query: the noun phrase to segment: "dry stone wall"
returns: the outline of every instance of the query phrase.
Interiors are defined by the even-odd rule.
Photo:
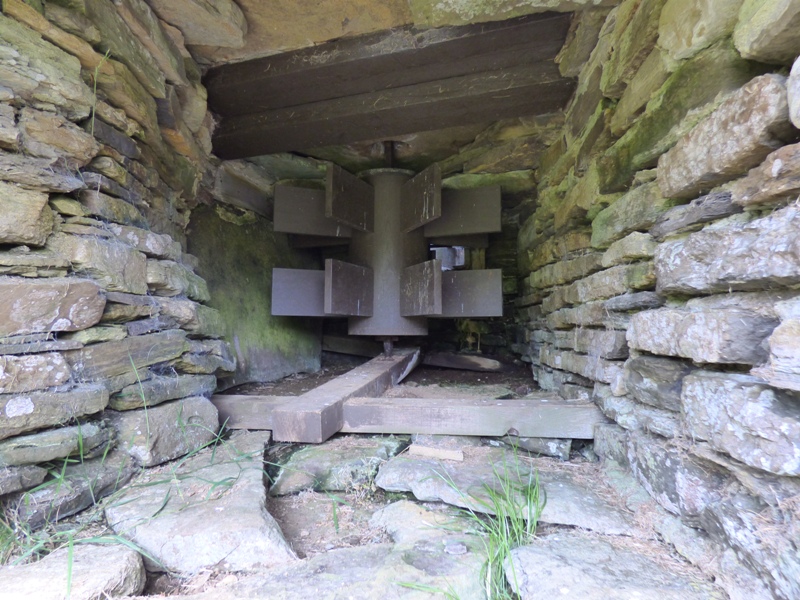
[[[209,305],[209,288],[197,272],[198,260],[186,252],[186,225],[204,187],[212,187],[216,163],[210,153],[211,117],[207,110],[199,70],[174,30],[142,0],[50,1],[39,11],[21,0],[5,0],[0,18],[0,434],[0,499],[6,511],[35,528],[77,512],[126,482],[137,467],[156,465],[191,452],[213,440],[220,426],[216,410],[207,397],[217,388],[217,376],[233,372],[237,363],[223,337],[226,332],[220,313]],[[63,474],[56,486],[50,472]]]
[[[523,278],[517,303],[517,352],[529,363],[540,386],[568,398],[592,398],[610,420],[596,430],[595,449],[603,457],[626,465],[656,500],[716,550],[710,566],[733,598],[800,598],[800,346],[800,132],[798,128],[800,44],[796,26],[800,2],[741,0],[623,0],[592,34],[599,41],[581,68],[569,65],[579,82],[561,133],[537,160],[538,193],[518,237],[518,258]],[[560,56],[575,55],[587,43],[572,39]],[[676,542],[690,560],[692,552]],[[665,530],[667,540],[681,538]]]

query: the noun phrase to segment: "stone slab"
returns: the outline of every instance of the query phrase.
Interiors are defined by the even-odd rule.
[[[654,255],[656,243],[649,234],[640,232],[632,232],[625,237],[611,244],[607,250],[603,253],[601,260],[602,266],[606,268],[633,261],[650,258]]]
[[[186,44],[233,48],[242,47],[245,43],[245,35],[247,31],[247,22],[242,11],[236,3],[231,0],[211,0],[211,2],[194,0],[152,0],[149,4],[158,17],[179,29],[183,35]]]
[[[730,192],[724,191],[706,195],[691,201],[688,205],[673,207],[661,215],[650,230],[650,234],[658,241],[662,241],[666,237],[697,229],[703,224],[730,216],[737,213],[741,212],[741,207],[734,203]]]
[[[46,193],[26,189],[13,184],[0,181],[0,200],[5,208],[0,216],[0,243],[7,244],[27,244],[35,246],[42,246],[53,229],[53,214],[47,203],[48,197]]]
[[[592,222],[592,246],[596,248],[607,248],[614,242],[621,239],[634,231],[647,231],[654,225],[658,217],[676,203],[663,197],[656,182],[652,182],[632,189],[613,204],[599,213]]]
[[[47,470],[41,467],[31,465],[27,466],[7,467],[0,468],[0,496],[16,492],[30,489],[40,484],[48,474]]]
[[[0,570],[0,587],[5,598],[35,598],[39,600],[61,600],[66,595],[72,600],[91,600],[136,595],[143,591],[146,580],[145,570],[140,554],[129,547],[118,544],[90,544],[78,543],[71,547],[63,547],[49,554],[39,561],[21,565],[6,566]]]
[[[307,490],[322,492],[329,491],[349,491],[370,485],[376,474],[379,466],[394,456],[407,445],[407,440],[392,437],[384,438],[373,438],[358,436],[338,436],[318,445],[308,445],[294,452],[286,463],[281,465],[281,469],[270,489],[270,495],[277,496],[298,493]]]
[[[150,569],[190,574],[218,567],[230,571],[265,569],[296,561],[296,556],[284,538],[278,525],[266,509],[266,489],[264,483],[264,454],[271,435],[267,432],[254,432],[238,436],[182,462],[175,470],[172,477],[166,479],[156,473],[146,476],[140,485],[129,487],[105,509],[106,518],[113,529],[145,550],[161,564],[146,560]]]
[[[800,238],[795,234],[800,226],[800,208],[789,206],[760,219],[720,222],[683,238],[661,244],[656,250],[655,259],[658,292],[668,294],[701,294],[782,287],[800,283]]]
[[[702,121],[665,154],[659,158],[658,185],[666,198],[694,198],[720,184],[736,178],[762,162],[768,154],[793,138],[794,134],[789,118],[786,78],[780,75],[770,74],[755,78],[720,104],[716,110]],[[709,147],[715,147],[715,152],[708,152]]]
[[[737,48],[744,57],[766,63],[789,64],[800,54],[800,43],[797,39],[796,32],[800,26],[800,7],[792,0],[777,0],[765,3],[757,0],[745,0],[740,11],[733,38]]]
[[[760,379],[744,375],[716,373],[707,371],[698,371],[685,377],[682,395],[683,413],[691,435],[696,439],[707,440],[714,449],[726,453],[750,466],[780,475],[796,476],[800,474],[800,399],[797,395],[773,390]]]
[[[14,437],[0,442],[0,466],[12,466],[29,465],[47,462],[72,456],[86,455],[92,450],[109,441],[110,433],[103,423],[88,422],[83,424]]]
[[[633,314],[627,336],[629,347],[655,354],[688,358],[700,363],[757,364],[766,361],[767,353],[763,343],[779,322],[775,319],[760,315],[750,310],[739,308],[726,308],[689,310],[680,308],[662,308]]]
[[[0,156],[0,180],[21,185],[30,190],[42,192],[70,192],[83,188],[85,184],[82,179],[78,177],[57,158],[41,158],[8,152],[3,152]],[[2,109],[0,109],[0,146],[2,146]]]
[[[44,389],[64,384],[69,380],[72,374],[70,367],[61,354],[55,353],[16,356],[14,355],[0,356],[0,394],[12,394],[21,393]]]
[[[659,45],[666,50],[673,59],[682,60],[692,57],[699,51],[732,33],[738,19],[739,11],[743,0],[667,0],[661,12],[659,24]]]
[[[402,456],[395,457],[380,468],[375,484],[388,491],[411,492],[419,500],[425,502],[442,502],[483,512],[489,509],[479,501],[486,499],[484,485],[496,486],[500,478],[507,477],[522,484],[526,483],[531,472],[528,463],[516,458],[512,451],[486,447],[464,450],[465,462],[418,459]],[[602,500],[594,491],[579,484],[566,472],[539,470],[539,481],[547,496],[547,503],[540,517],[540,522],[573,526],[613,535],[629,534],[631,530],[631,517]]]
[[[192,396],[209,396],[216,388],[216,378],[212,375],[185,375],[163,376],[155,375],[146,380],[127,386],[112,396],[109,401],[110,408],[120,411],[140,408],[146,405],[150,407],[166,401]]]
[[[108,392],[100,386],[86,385],[62,392],[51,391],[20,394],[0,394],[0,411],[4,417],[0,423],[0,439],[31,431],[65,423],[74,418],[97,413],[103,410],[108,403]]]
[[[583,600],[601,600],[631,598],[645,600],[726,600],[727,594],[702,578],[699,572],[686,573],[679,561],[667,557],[663,550],[636,551],[610,539],[589,538],[574,534],[553,534],[539,538],[532,544],[511,550],[511,558],[504,565],[507,580],[513,590],[527,600],[549,600],[560,597],[579,598]],[[661,554],[657,561],[653,554]]]
[[[199,450],[215,439],[219,426],[217,409],[206,397],[194,396],[175,401],[167,402],[146,410],[118,412],[107,411],[107,415],[112,426],[116,429],[120,449],[128,454],[139,464],[146,467],[154,466]]]
[[[200,302],[208,302],[210,298],[207,285],[205,281],[186,267],[173,261],[148,259],[147,264],[147,281],[148,289],[154,294],[160,296],[175,296],[184,294],[193,300]]]
[[[217,309],[202,305],[187,299],[183,299],[164,297],[157,297],[156,300],[160,314],[167,316],[175,320],[180,328],[186,330],[190,337],[201,337],[220,338],[224,336],[226,329],[220,313]]]
[[[656,356],[643,355],[631,358],[625,363],[625,382],[628,393],[640,402],[658,408],[676,412],[681,411],[681,393],[684,377],[694,370],[687,362]]]
[[[58,113],[37,110],[30,108],[23,108],[19,115],[20,142],[21,150],[29,155],[58,160],[69,169],[75,170],[86,165],[98,152],[99,146],[91,135]]]
[[[796,128],[800,129],[800,55],[791,68],[790,76],[787,82],[787,88],[790,111],[790,117],[792,122]]]
[[[775,205],[779,203],[793,201],[800,197],[800,144],[791,144],[782,147],[768,155],[762,164],[750,170],[747,176],[733,183],[731,189],[733,202],[746,208]],[[800,111],[800,88],[798,90],[798,114]],[[800,113],[797,119],[800,126]]]

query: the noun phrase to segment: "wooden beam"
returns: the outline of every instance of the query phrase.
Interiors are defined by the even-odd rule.
[[[442,216],[442,181],[441,168],[435,163],[424,170],[403,185],[402,192],[401,217],[401,231],[407,233],[432,221],[438,219]]]
[[[271,314],[277,316],[293,316],[322,317],[327,316],[324,309],[325,271],[318,270],[273,268],[272,273],[272,287]]]
[[[204,79],[210,110],[224,116],[242,115],[269,109],[310,103],[383,89],[387,89],[493,70],[498,71],[518,64],[522,60],[533,62],[552,60],[563,46],[570,24],[570,15],[547,13],[503,21],[458,27],[418,30],[411,27],[341,40],[291,52],[212,68]]]
[[[373,271],[369,268],[334,259],[326,259],[325,266],[324,308],[326,315],[370,317],[373,313]]]
[[[438,259],[433,259],[404,269],[401,276],[400,291],[400,312],[402,316],[409,317],[417,316],[438,315],[442,313],[442,262]]]
[[[385,390],[401,381],[417,364],[420,354],[419,349],[397,349],[392,357],[380,356],[298,397],[290,403],[279,405],[273,409],[273,438],[277,441],[284,441],[310,443],[321,443],[340,430],[343,423],[342,404],[351,397],[366,395],[375,396],[382,394]]]
[[[277,407],[292,402],[298,398],[294,396],[237,395],[231,394],[214,394],[210,400],[218,410],[220,423],[224,423],[227,428],[234,429],[273,430],[273,425],[272,411]]]
[[[343,225],[365,232],[372,232],[374,224],[374,190],[371,185],[336,165],[330,163],[327,168],[326,179],[325,216]]]
[[[437,238],[501,232],[501,190],[500,186],[488,186],[479,188],[460,190],[443,190],[442,195],[442,217],[425,225],[424,232],[426,238]]]
[[[442,312],[439,316],[447,318],[498,317],[503,315],[502,298],[502,273],[500,269],[482,270],[449,271],[442,274]]]
[[[594,424],[608,422],[596,405],[566,403],[556,395],[544,394],[538,399],[495,400],[419,398],[353,398],[343,405],[344,422],[341,431],[348,433],[444,434],[499,437],[510,433],[522,437],[535,437],[593,439]]]
[[[418,84],[296,106],[269,110],[248,115],[223,118],[215,133],[213,142],[215,154],[224,160],[287,151],[293,151],[415,133],[422,131],[551,112],[563,108],[574,90],[574,81],[562,79],[555,64],[548,62]]]
[[[326,190],[280,185],[276,185],[274,193],[274,231],[307,236],[318,236],[326,238],[349,238],[353,235],[351,228],[326,217]]]

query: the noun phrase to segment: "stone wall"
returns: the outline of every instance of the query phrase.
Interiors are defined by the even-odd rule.
[[[538,193],[518,238],[518,259],[525,276],[517,306],[519,351],[542,387],[566,397],[592,398],[611,423],[596,429],[596,453],[626,465],[662,507],[680,519],[681,526],[664,527],[661,534],[681,551],[716,574],[734,598],[800,598],[800,227],[799,60],[787,75],[800,50],[800,2],[744,0],[624,0],[587,34],[598,39],[586,63],[572,60],[587,43],[575,37],[561,53],[561,70],[579,77],[561,134],[538,159]]]
[[[185,48],[180,31],[162,21],[143,0],[67,0],[42,3],[4,0],[0,23],[0,337],[0,500],[8,514],[34,528],[77,512],[126,482],[137,467],[157,465],[195,450],[214,439],[220,426],[216,409],[208,399],[217,386],[217,377],[236,372],[236,358],[223,336],[230,337],[231,320],[210,306],[213,292],[199,274],[208,267],[186,251],[187,224],[198,203],[212,204],[214,196],[227,200],[217,186],[220,164],[211,154],[212,115],[208,113],[199,69]],[[320,353],[318,346],[298,350],[312,369]]]

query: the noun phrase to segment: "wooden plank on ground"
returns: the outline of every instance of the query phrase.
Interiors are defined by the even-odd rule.
[[[297,399],[295,396],[236,395],[232,394],[216,394],[211,397],[211,401],[218,410],[220,424],[224,423],[227,428],[236,429],[271,430],[273,426],[272,413],[275,407],[287,404]]]
[[[456,236],[484,233],[493,233],[501,231],[501,186],[487,186],[479,188],[460,190],[443,190],[442,195],[442,217],[425,225],[424,233],[426,238]]]
[[[441,189],[442,183],[441,167],[435,163],[405,183],[402,188],[401,221],[401,231],[407,233],[432,221],[441,217],[442,213]]]
[[[466,354],[459,354],[452,352],[432,352],[425,355],[421,364],[432,366],[482,372],[498,372],[503,370],[503,364],[496,360],[481,356]]]
[[[272,272],[272,291],[271,314],[277,316],[294,316],[325,317],[324,303],[325,272],[320,270],[292,269],[274,268]]]
[[[441,260],[435,259],[405,268],[401,274],[400,295],[400,314],[407,317],[434,315],[442,314],[442,267]]]
[[[325,264],[324,301],[324,310],[327,315],[352,316],[368,317],[373,315],[373,272],[370,268],[334,259],[326,259]]]
[[[442,278],[442,288],[443,304],[441,317],[456,318],[495,317],[502,316],[502,272],[499,268],[488,270],[444,271]]]
[[[312,236],[323,236],[327,238],[350,238],[352,234],[351,228],[326,217],[325,211],[326,203],[326,194],[325,190],[280,185],[276,185],[274,193],[274,231],[279,232]]]
[[[418,363],[420,351],[416,349],[396,349],[392,357],[380,356],[298,397],[291,403],[275,407],[273,411],[273,438],[277,441],[312,443],[321,443],[340,430],[343,423],[342,405],[348,399],[357,396],[378,396],[390,387],[401,381]]]
[[[506,400],[415,398],[352,398],[343,404],[343,425],[340,431],[350,433],[442,434],[498,437],[511,433],[520,437],[535,437],[593,439],[594,424],[608,422],[596,405],[567,403],[554,394],[542,394],[539,398]]]
[[[374,189],[371,185],[334,164],[328,164],[326,177],[325,215],[328,219],[332,219],[341,224],[365,232],[372,232],[374,221]]]

